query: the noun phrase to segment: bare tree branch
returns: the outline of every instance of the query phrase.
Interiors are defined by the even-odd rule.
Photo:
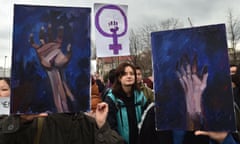
[[[132,63],[139,66],[143,69],[144,75],[151,75],[152,73],[152,64],[151,45],[151,32],[159,31],[164,30],[175,29],[179,27],[183,26],[179,21],[178,19],[170,18],[171,19],[167,19],[154,24],[146,24],[134,30],[130,30],[130,50],[132,58]]]
[[[232,48],[233,52],[233,63],[237,63],[237,43],[239,42],[240,38],[240,19],[233,16],[233,13],[231,9],[229,9],[228,12],[227,31],[228,30],[227,34],[229,42],[230,42],[230,48]]]

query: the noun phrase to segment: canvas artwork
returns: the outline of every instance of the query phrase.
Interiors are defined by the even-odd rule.
[[[212,131],[235,130],[235,117],[233,107],[233,100],[228,57],[225,26],[224,24],[215,24],[217,25],[212,25],[197,27],[164,31],[154,32],[151,35],[152,49],[154,78],[154,84],[156,111],[156,128],[159,130],[202,130]]]
[[[59,113],[64,112],[73,112],[86,111],[90,109],[90,54],[90,18],[91,8],[70,7],[57,7],[45,6],[23,5],[14,5],[13,45],[12,56],[12,70],[11,77],[12,81],[11,88],[12,92],[11,97],[11,113],[25,113],[27,114],[45,112]]]

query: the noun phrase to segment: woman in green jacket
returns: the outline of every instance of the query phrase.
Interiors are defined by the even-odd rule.
[[[146,99],[141,90],[137,87],[136,78],[136,71],[134,66],[128,63],[121,63],[116,69],[115,74],[116,78],[111,90],[108,93],[105,99],[105,100],[109,105],[109,112],[108,117],[107,119],[112,129],[116,130],[124,139],[128,144],[136,144],[138,137],[138,128],[137,126],[141,119],[141,116],[143,111],[146,104]]]

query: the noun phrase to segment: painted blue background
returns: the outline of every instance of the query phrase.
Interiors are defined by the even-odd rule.
[[[74,112],[89,110],[90,104],[89,105],[90,97],[89,98],[90,90],[90,36],[90,18],[91,8],[63,7],[52,7],[42,6],[20,5],[14,5],[14,21],[12,61],[12,84],[11,107],[11,113],[35,113],[48,111],[52,112],[56,112],[52,96],[51,86],[47,74],[39,62],[37,55],[34,48],[32,48],[29,42],[29,37],[30,33],[34,33],[34,39],[37,44],[40,44],[38,35],[41,27],[43,26],[47,29],[48,24],[52,24],[53,32],[55,34],[54,39],[56,38],[57,30],[58,26],[64,26],[64,34],[62,46],[62,49],[65,54],[66,48],[69,43],[72,45],[72,56],[70,61],[64,70],[64,74],[66,81],[77,101],[78,106],[71,109]]]
[[[213,25],[198,27],[174,30],[155,32],[151,33],[152,47],[154,78],[154,89],[157,108],[156,115],[156,127],[159,129],[175,129],[186,130],[186,111],[184,91],[179,82],[176,72],[176,64],[181,58],[181,56],[187,54],[192,61],[193,57],[196,53],[198,57],[198,71],[201,71],[205,64],[208,68],[208,75],[207,86],[203,94],[203,99],[202,99],[204,110],[203,112],[205,117],[202,129],[207,130],[235,130],[235,124],[233,106],[233,100],[230,74],[226,39],[225,24],[219,24],[217,25]]]

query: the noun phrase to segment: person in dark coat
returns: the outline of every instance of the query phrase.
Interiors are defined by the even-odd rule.
[[[161,131],[157,131],[155,125],[155,116],[154,103],[151,103],[145,111],[143,115],[141,123],[139,125],[140,130],[139,131],[139,140],[138,144],[238,144],[240,143],[238,139],[235,139],[234,135],[232,133],[224,132],[216,132],[196,131],[191,131],[175,130]]]
[[[0,144],[124,144],[123,139],[115,131],[111,129],[106,120],[108,112],[108,104],[102,102],[97,105],[95,116],[81,112],[77,113],[58,113],[46,115],[45,113],[41,114],[31,115],[11,116],[6,119],[0,121],[0,128],[1,126],[0,135]],[[14,125],[19,125],[19,128],[16,129],[16,131],[12,131],[8,128],[14,127]],[[9,119],[10,117],[14,117],[10,120]]]

